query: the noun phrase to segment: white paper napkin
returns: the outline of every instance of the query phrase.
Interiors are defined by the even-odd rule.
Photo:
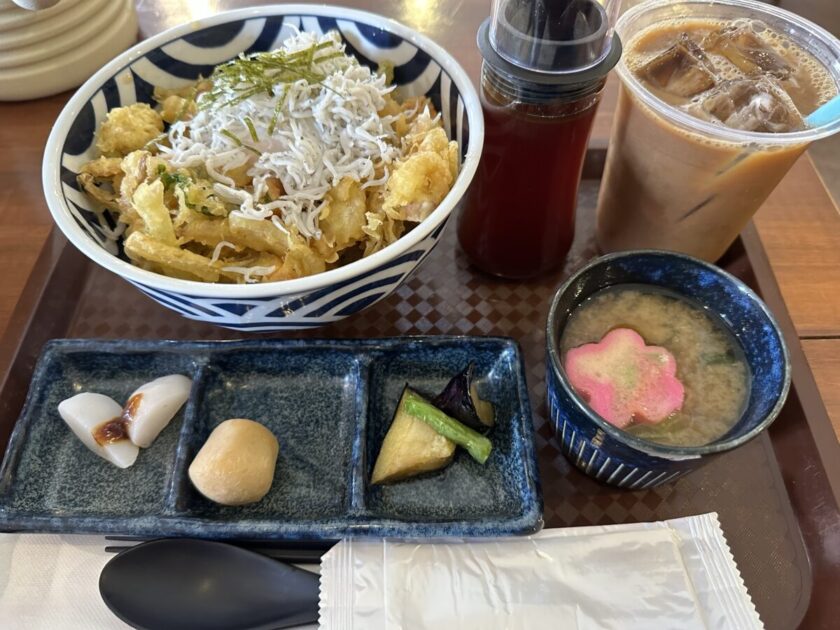
[[[89,630],[93,628],[122,630],[129,627],[112,614],[101,599],[98,589],[99,575],[103,567],[113,555],[105,552],[106,546],[115,544],[100,536],[32,534],[2,534],[0,538],[0,629],[45,629]]]
[[[98,588],[99,574],[113,554],[105,552],[105,547],[130,543],[116,543],[101,536],[80,535],[18,534],[0,534],[0,630],[123,630],[129,627],[112,614],[102,600]],[[318,625],[302,626],[301,630],[314,630]]]

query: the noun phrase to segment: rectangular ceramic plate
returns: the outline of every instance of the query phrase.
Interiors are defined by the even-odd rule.
[[[409,337],[383,340],[273,340],[223,342],[58,340],[47,343],[37,364],[23,411],[16,425],[0,471],[0,526],[3,530],[254,539],[329,540],[350,536],[469,537],[533,533],[542,527],[542,504],[535,456],[533,427],[521,354],[513,339],[476,337]],[[389,486],[370,486],[370,473],[404,384],[434,395],[470,361],[475,361],[480,395],[495,404],[497,423],[491,435],[493,453],[482,467],[459,448],[452,465],[441,471]],[[122,403],[138,385],[171,372],[185,374],[194,379],[189,401],[149,449],[143,449],[133,467],[122,470],[91,453],[71,432],[57,413],[58,402],[82,391],[103,393]],[[186,469],[212,429],[226,418],[249,418],[265,424],[279,439],[280,451],[272,489],[261,502],[244,507],[224,507],[206,500],[190,484]]]

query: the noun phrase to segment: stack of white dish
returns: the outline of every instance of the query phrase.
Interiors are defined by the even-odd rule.
[[[137,21],[133,0],[59,0],[54,6],[37,11],[24,9],[10,0],[0,0],[0,101],[24,100],[53,94],[78,86],[117,54],[133,44],[137,38]]]

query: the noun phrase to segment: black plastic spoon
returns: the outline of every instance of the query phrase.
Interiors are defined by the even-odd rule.
[[[188,539],[163,539],[140,544],[118,554],[105,565],[100,576],[99,589],[105,603],[120,619],[136,628],[153,630],[256,630],[282,628],[318,622],[319,578],[314,574],[235,546],[217,542]]]

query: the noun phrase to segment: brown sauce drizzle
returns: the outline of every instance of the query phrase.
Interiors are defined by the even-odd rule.
[[[142,393],[137,393],[128,400],[124,408],[121,416],[127,424],[133,421],[137,414],[139,405],[140,405],[143,395]]]
[[[129,399],[123,410],[122,414],[97,426],[92,433],[94,439],[98,444],[103,445],[112,444],[124,440],[129,439],[128,432],[128,426],[133,420],[136,414],[142,398],[142,394],[136,394]]]
[[[92,433],[94,438],[97,443],[104,446],[115,443],[128,438],[127,428],[128,424],[123,416],[118,416],[101,424],[94,429]]]

